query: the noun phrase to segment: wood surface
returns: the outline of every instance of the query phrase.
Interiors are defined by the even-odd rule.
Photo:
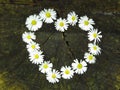
[[[120,0],[0,0],[0,90],[120,90]],[[89,17],[93,18],[96,24],[95,27],[102,31],[103,38],[100,44],[102,51],[101,55],[97,56],[97,60],[95,64],[91,65],[88,65],[88,71],[83,75],[75,75],[72,79],[68,80],[61,79],[59,83],[55,84],[50,84],[46,79],[45,75],[38,71],[38,66],[31,63],[28,58],[28,53],[25,47],[26,47],[25,43],[22,40],[21,36],[27,29],[25,26],[25,21],[27,16],[34,14],[40,14],[38,13],[45,8],[52,8],[56,10],[58,14],[58,17],[66,18],[66,16],[70,11],[74,11],[80,16],[86,15]],[[54,24],[44,24],[42,29],[36,32],[37,38],[37,42],[41,43],[41,48],[44,52],[46,60],[50,60],[54,64],[54,68],[58,69],[64,65],[70,65],[74,57],[78,58],[83,59],[83,55],[87,50],[87,44],[88,42],[87,37],[87,33],[79,29],[78,26],[72,27],[71,25],[66,33],[57,32],[54,27]]]

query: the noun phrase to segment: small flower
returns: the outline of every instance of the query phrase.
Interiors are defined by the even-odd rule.
[[[49,71],[46,76],[48,81],[51,83],[55,83],[60,81],[59,80],[61,77],[60,73],[56,70],[54,68],[53,71]]]
[[[90,43],[89,45],[88,43],[89,51],[89,52],[93,54],[94,55],[98,55],[102,52],[100,51],[101,49],[98,45]]]
[[[91,64],[95,63],[96,59],[95,56],[89,53],[85,53],[84,57],[86,61],[87,62]]]
[[[29,16],[26,20],[26,24],[25,22],[27,28],[31,31],[36,31],[40,28],[42,27],[42,21],[41,21],[39,16],[37,15],[33,15]]]
[[[66,19],[59,18],[58,20],[57,18],[57,21],[55,23],[56,30],[63,32],[66,30],[67,30],[68,26]]]
[[[44,61],[39,67],[39,71],[43,72],[41,73],[46,73],[50,71],[51,71],[51,69],[53,66],[52,62],[51,64],[50,61]]]
[[[28,51],[31,52],[36,51],[34,50],[39,50],[40,48],[38,43],[31,41],[33,42],[31,42],[26,46]]]
[[[79,21],[78,24],[79,22],[79,27],[84,30],[87,31],[93,29],[93,26],[91,26],[95,24],[93,20],[88,18],[87,16],[82,16],[84,17],[80,17]]]
[[[33,51],[35,52],[30,52],[30,56],[29,57],[31,62],[35,64],[41,64],[42,63],[44,59],[43,58],[42,51]]]
[[[35,37],[34,33],[30,32],[24,32],[22,36],[23,41],[27,43],[33,42],[31,41],[36,39],[36,35]]]
[[[73,11],[74,12],[70,12],[67,16],[67,20],[69,24],[70,23],[72,26],[76,25],[76,24],[78,20],[78,15],[75,15],[77,14]]]
[[[75,58],[74,63],[72,63],[72,67],[74,71],[75,69],[75,73],[82,74],[87,71],[87,63],[86,62],[81,60],[80,63],[77,58],[76,60]]]
[[[66,66],[64,67],[61,68],[62,73],[61,71],[62,75],[62,77],[65,79],[69,79],[73,77],[74,73],[74,72],[69,65],[68,67]]]
[[[40,17],[44,22],[48,23],[52,23],[54,19],[55,21],[56,19],[56,11],[55,11],[52,9],[45,9],[41,11],[39,15],[40,15]]]
[[[91,41],[95,40],[94,41],[94,43],[101,41],[100,40],[101,37],[102,39],[102,35],[99,35],[102,33],[97,31],[99,30],[95,29],[92,29],[94,30],[89,31],[88,35],[88,39]]]

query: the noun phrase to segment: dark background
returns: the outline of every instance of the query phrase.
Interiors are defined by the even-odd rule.
[[[120,0],[0,0],[0,90],[120,90],[120,33]],[[56,10],[58,14],[58,18],[61,17],[66,18],[67,14],[71,11],[75,11],[79,16],[87,15],[88,17],[93,18],[96,24],[95,27],[99,29],[102,33],[103,37],[100,45],[102,49],[102,54],[96,57],[98,61],[92,65],[88,65],[88,71],[83,75],[75,75],[72,79],[68,80],[61,79],[59,83],[55,84],[50,84],[46,79],[45,75],[38,71],[38,66],[31,63],[28,58],[28,53],[26,49],[26,44],[22,40],[21,36],[27,29],[24,24],[26,19],[29,15],[35,14],[39,14],[40,10],[42,10],[45,8],[52,8]],[[44,24],[42,29],[36,32],[37,38],[37,42],[41,43],[41,48],[44,52],[45,60],[50,60],[54,64],[54,68],[58,69],[64,65],[70,65],[73,60],[74,56],[78,58],[83,59],[83,54],[88,50],[87,46],[88,42],[87,38],[87,34],[76,26],[74,27],[70,26],[68,30],[64,34],[56,31],[53,24]],[[74,55],[73,57],[72,52]]]

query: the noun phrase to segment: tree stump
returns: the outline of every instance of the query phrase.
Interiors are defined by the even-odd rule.
[[[120,1],[118,0],[61,0],[0,0],[0,90],[120,90]],[[75,75],[71,80],[65,80],[61,79],[59,83],[55,84],[50,84],[46,79],[45,75],[38,71],[38,66],[31,63],[28,58],[28,53],[25,44],[22,40],[22,33],[27,30],[25,23],[26,17],[35,13],[38,14],[43,8],[52,8],[56,10],[58,14],[58,17],[66,18],[66,16],[70,11],[74,11],[80,16],[86,15],[89,17],[93,18],[96,24],[95,27],[99,29],[102,33],[103,37],[101,43],[102,52],[101,55],[97,56],[97,60],[95,64],[87,66],[89,67],[86,73],[82,75]],[[73,59],[72,51],[75,56],[83,60],[83,55],[87,50],[87,44],[88,42],[87,37],[87,33],[85,33],[77,27],[79,26],[71,27],[65,33],[57,32],[54,27],[54,24],[44,24],[40,30],[36,32],[37,38],[37,42],[41,43],[41,47],[44,52],[46,60],[50,60],[54,65],[54,68],[58,69],[64,65],[70,65]]]

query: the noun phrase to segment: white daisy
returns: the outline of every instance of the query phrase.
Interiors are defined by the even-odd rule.
[[[39,50],[40,49],[39,44],[33,41],[31,42],[26,46],[28,51],[31,52],[37,50]]]
[[[39,16],[37,15],[32,15],[27,18],[25,23],[27,28],[31,31],[36,31],[40,28],[42,27],[42,21],[41,21]]]
[[[53,66],[52,62],[51,64],[50,61],[46,61],[42,63],[39,67],[39,71],[43,72],[41,73],[46,73],[50,71],[51,71],[51,69]]]
[[[24,42],[28,43],[33,42],[31,41],[36,39],[36,38],[35,34],[31,32],[25,32],[22,34],[22,38]]]
[[[73,77],[74,73],[74,72],[69,65],[68,67],[66,66],[64,67],[62,67],[61,70],[62,72],[61,73],[63,78],[65,79],[69,79]]]
[[[39,15],[40,15],[40,17],[44,22],[48,23],[52,23],[54,19],[55,21],[56,19],[56,11],[55,11],[52,9],[45,9],[41,11]]]
[[[82,74],[87,71],[87,63],[86,62],[81,60],[80,63],[77,58],[76,60],[75,58],[74,63],[72,63],[72,67],[74,71],[75,69],[75,73]]]
[[[93,29],[93,26],[91,26],[95,24],[93,20],[88,18],[87,16],[82,16],[84,17],[80,17],[79,21],[78,24],[79,22],[79,27],[84,30],[87,31]]]
[[[29,57],[31,62],[35,64],[41,64],[42,63],[44,59],[42,58],[45,56],[42,55],[42,51],[33,51],[35,52],[30,52],[30,56]]]
[[[68,26],[66,19],[59,18],[58,20],[57,18],[57,21],[55,23],[56,30],[63,32],[66,30],[67,30]]]
[[[100,51],[101,49],[98,45],[90,43],[89,45],[88,43],[89,51],[89,52],[93,54],[94,55],[98,55],[102,52]]]
[[[70,23],[72,26],[76,25],[76,24],[78,20],[78,15],[75,15],[77,14],[73,11],[74,12],[70,12],[67,16],[67,20],[69,24]]]
[[[95,56],[89,53],[85,53],[84,57],[86,61],[86,62],[91,63],[89,64],[95,63],[96,59]]]
[[[94,30],[89,31],[88,35],[88,39],[91,41],[95,40],[94,41],[94,43],[101,41],[100,40],[101,37],[102,39],[102,35],[99,35],[102,33],[97,31],[99,30],[95,29],[92,29]]]
[[[51,83],[55,83],[60,81],[59,80],[61,77],[60,73],[56,70],[54,68],[53,70],[48,72],[46,76],[48,81]]]

